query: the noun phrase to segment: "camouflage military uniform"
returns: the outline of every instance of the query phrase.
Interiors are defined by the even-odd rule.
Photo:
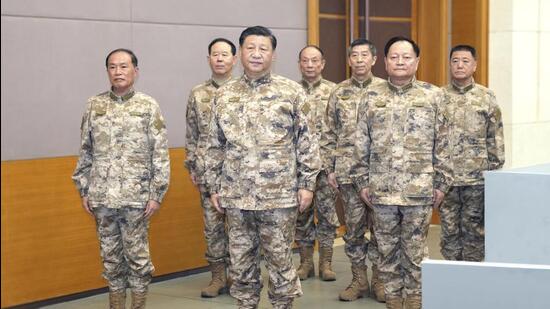
[[[310,132],[308,115],[310,107],[301,88],[297,83],[274,74],[269,74],[253,81],[244,76],[223,86],[218,90],[212,113],[206,160],[206,178],[211,191],[219,194],[221,206],[225,208],[229,229],[229,247],[231,262],[230,270],[233,281],[230,292],[236,298],[241,308],[255,308],[259,301],[261,286],[259,262],[260,245],[263,252],[269,272],[269,297],[272,304],[278,306],[291,304],[293,298],[302,295],[301,286],[291,259],[291,247],[296,222],[297,202],[296,191],[301,188],[313,191],[320,164],[318,145],[315,135]]]
[[[186,157],[185,164],[190,174],[194,175],[200,191],[201,199],[201,205],[203,209],[204,232],[207,245],[206,258],[209,263],[227,263],[229,258],[228,250],[227,246],[228,242],[227,234],[225,228],[225,215],[218,212],[211,203],[210,199],[210,195],[205,185],[204,172],[204,158],[205,152],[204,145],[207,137],[211,108],[215,93],[220,85],[211,79],[193,88],[190,94],[187,106],[186,119]]]
[[[361,98],[374,87],[385,81],[377,77],[372,76],[365,81],[359,82],[353,77],[338,84],[331,94],[326,112],[327,126],[321,141],[321,152],[329,154],[323,157],[325,170],[329,173],[335,173],[342,197],[344,205],[346,232],[344,236],[345,243],[345,251],[353,266],[361,266],[366,265],[367,249],[370,261],[376,266],[378,253],[375,236],[372,230],[372,224],[367,227],[367,220],[371,221],[371,214],[366,205],[362,202],[350,176],[352,169],[356,127],[357,123],[357,111],[361,104]],[[364,236],[368,227],[371,232],[371,241],[367,244]]]
[[[451,189],[440,209],[441,219],[441,252],[446,259],[455,260],[480,261],[484,259],[484,186],[483,171],[501,168],[504,163],[504,150],[503,127],[500,110],[492,91],[480,85],[473,83],[465,88],[461,88],[453,84],[449,84],[444,88],[446,105],[450,116],[450,142],[452,146],[452,157],[454,168],[454,181]]]
[[[335,206],[335,194],[328,184],[326,172],[320,172],[317,178],[317,181],[314,198],[314,204],[302,213],[298,214],[298,218],[296,228],[296,241],[301,246],[313,246],[317,236],[320,247],[333,247],[334,239],[336,235],[336,229],[339,224]],[[311,105],[311,117],[318,141],[325,126],[324,117],[329,96],[331,91],[335,84],[325,79],[322,79],[312,84],[302,79],[301,83],[307,95],[307,100]],[[316,227],[314,221],[314,213],[316,209],[318,222]]]
[[[385,284],[386,298],[402,297],[403,289],[407,296],[416,296],[421,294],[421,271],[420,264],[426,253],[426,241],[432,210],[433,188],[447,193],[452,180],[449,141],[447,131],[447,119],[442,104],[443,93],[438,87],[414,80],[402,87],[397,87],[388,82],[372,88],[366,97],[366,104],[362,106],[359,115],[355,155],[356,167],[353,175],[358,188],[369,188],[370,196],[374,205],[374,227],[380,255],[379,267],[382,279]]]
[[[99,239],[104,268],[104,277],[108,280],[111,291],[120,291],[129,286],[135,292],[146,292],[154,268],[150,260],[148,240],[148,220],[143,217],[143,213],[149,199],[161,202],[168,188],[170,168],[165,124],[158,105],[154,99],[142,93],[133,91],[120,98],[111,92],[106,92],[91,98],[88,102],[81,126],[81,147],[79,161],[72,177],[81,195],[88,198],[89,204],[96,218]]]

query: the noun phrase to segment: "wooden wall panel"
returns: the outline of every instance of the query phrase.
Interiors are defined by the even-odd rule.
[[[12,306],[104,287],[106,283],[101,276],[101,264],[94,220],[82,210],[78,194],[70,178],[76,163],[77,157],[56,158],[2,162],[1,181],[1,272],[1,307]],[[202,217],[198,193],[193,186],[183,165],[184,149],[172,149],[170,153],[171,159],[171,185],[161,209],[152,219],[150,232],[152,259],[156,269],[155,276],[206,266],[204,256],[205,248]]]

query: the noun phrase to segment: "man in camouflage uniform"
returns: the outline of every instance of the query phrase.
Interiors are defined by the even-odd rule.
[[[260,267],[260,250],[263,252],[269,274],[269,298],[274,308],[291,308],[294,298],[302,295],[301,285],[292,262],[291,246],[293,242],[298,208],[303,212],[311,202],[320,165],[318,142],[314,134],[310,131],[308,115],[310,107],[299,84],[283,77],[270,73],[277,40],[270,30],[260,25],[243,30],[239,39],[239,53],[245,74],[239,79],[228,82],[218,90],[213,106],[208,139],[206,162],[207,183],[213,204],[220,212],[225,211],[229,230],[230,273],[233,280],[230,292],[237,300],[240,308],[257,308],[262,286]]]
[[[335,194],[328,184],[326,172],[321,171],[318,176],[314,196],[314,205],[298,215],[295,239],[300,249],[300,265],[297,272],[300,279],[305,280],[309,277],[314,276],[314,270],[313,255],[315,238],[317,237],[319,244],[319,277],[325,281],[336,281],[336,275],[332,269],[331,264],[333,253],[333,246],[337,228],[339,224],[335,206]],[[319,140],[325,124],[324,117],[329,96],[334,84],[327,80],[323,79],[321,74],[325,64],[323,51],[315,45],[308,45],[299,52],[299,65],[302,75],[301,84],[306,92],[308,101],[311,107],[311,117],[316,135]],[[317,226],[314,221],[314,212],[316,212],[317,220]]]
[[[132,308],[144,308],[147,291],[154,269],[150,258],[148,237],[149,219],[157,211],[168,188],[170,172],[166,127],[157,102],[149,96],[134,90],[133,85],[138,74],[137,59],[131,50],[118,49],[111,52],[106,59],[107,72],[112,86],[111,90],[90,98],[87,104],[81,127],[81,149],[77,166],[72,177],[81,196],[83,209],[94,217],[96,221],[104,270],[103,274],[109,284],[110,308],[125,308],[126,287],[132,290]]]
[[[321,141],[322,152],[326,153],[324,167],[328,174],[328,181],[333,188],[341,192],[344,206],[346,232],[344,236],[346,254],[350,260],[353,278],[349,286],[339,294],[339,299],[343,301],[353,301],[361,297],[369,291],[366,260],[368,251],[369,258],[373,264],[372,288],[375,292],[375,298],[380,301],[384,301],[383,284],[378,280],[377,257],[377,246],[372,227],[368,222],[372,222],[372,215],[365,204],[361,199],[350,177],[353,157],[357,119],[357,111],[361,103],[361,98],[373,87],[385,81],[372,75],[371,69],[376,61],[376,49],[373,43],[365,39],[358,39],[351,43],[348,52],[348,63],[351,68],[352,77],[338,84],[331,94],[326,112],[326,118],[327,126]],[[368,227],[371,232],[371,240],[367,243],[364,235]]]
[[[504,165],[504,148],[503,127],[500,110],[492,91],[474,82],[473,75],[476,69],[476,52],[473,47],[466,45],[458,45],[451,50],[450,59],[451,83],[444,87],[445,99],[444,101],[449,112],[450,124],[450,141],[452,148],[452,159],[454,167],[454,182],[440,209],[441,225],[441,253],[447,260],[483,261],[484,257],[484,186],[483,171],[498,169]]]
[[[229,257],[227,246],[227,236],[225,228],[225,215],[217,212],[210,202],[210,196],[205,186],[204,171],[204,144],[207,138],[211,107],[215,92],[219,87],[231,79],[232,69],[236,61],[236,48],[232,42],[223,38],[216,38],[208,45],[208,62],[213,75],[210,79],[193,88],[189,96],[186,115],[186,157],[185,164],[190,174],[193,184],[197,186],[200,192],[204,223],[204,232],[207,245],[206,258],[210,265],[212,280],[201,292],[201,297],[215,297],[225,290],[227,283],[226,270]]]
[[[385,47],[385,63],[388,74],[388,81],[372,89],[365,97],[366,103],[360,108],[356,139],[355,156],[356,165],[353,176],[362,198],[374,211],[375,234],[377,239],[380,257],[379,267],[381,278],[384,282],[387,308],[403,308],[403,291],[405,295],[405,309],[421,309],[421,263],[426,254],[426,240],[433,207],[437,208],[452,182],[450,152],[447,130],[447,120],[442,104],[443,94],[440,89],[430,84],[415,80],[415,74],[418,66],[420,50],[414,41],[403,37],[394,37],[389,40]]]

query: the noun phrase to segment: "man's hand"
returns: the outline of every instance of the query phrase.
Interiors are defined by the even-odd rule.
[[[83,196],[81,199],[81,204],[83,208],[89,215],[94,216],[94,215],[91,210],[89,205],[88,198],[89,197]]]
[[[337,182],[335,173],[329,173],[327,178],[328,180],[329,185],[334,189],[338,191],[339,190],[339,186]]]
[[[154,200],[149,200],[148,202],[144,213],[146,218],[149,218],[160,209],[160,203]]]
[[[224,213],[224,209],[221,207],[220,202],[219,194],[215,193],[212,193],[210,197],[211,202],[216,210],[220,213],[222,214]]]
[[[433,208],[436,210],[438,210],[440,205],[443,201],[445,194],[441,191],[437,189],[434,189],[433,196]]]
[[[299,206],[299,210],[300,212],[304,212],[312,202],[313,196],[313,192],[306,189],[299,189],[298,191],[298,195],[297,195]]]
[[[373,209],[373,206],[369,191],[369,188],[365,187],[366,188],[361,189],[360,194],[361,199],[366,203],[369,208]]]
[[[191,180],[193,184],[193,185],[197,186],[197,179],[195,175],[191,173],[190,176]]]

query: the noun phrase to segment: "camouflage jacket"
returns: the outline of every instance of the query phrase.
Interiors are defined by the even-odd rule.
[[[449,144],[447,115],[443,103],[443,91],[437,87],[424,82],[414,80],[403,87],[397,87],[386,81],[365,95],[366,103],[360,108],[356,139],[354,179],[358,189],[368,187],[373,203],[383,205],[432,205],[433,189],[439,189],[446,194],[452,182],[452,164],[450,156],[451,149]]]
[[[207,143],[206,168],[207,185],[211,193],[218,193],[223,207],[250,210],[264,210],[276,208],[297,207],[296,191],[299,187],[314,191],[316,182],[316,177],[320,169],[318,142],[309,127],[311,122],[309,118],[310,108],[303,90],[298,83],[274,74],[268,74],[257,80],[251,81],[246,76],[227,83],[218,90],[213,107]]]
[[[170,167],[166,127],[157,102],[152,98],[142,93],[132,91],[121,98],[110,92],[105,92],[89,99],[86,107],[81,126],[81,146],[79,159],[72,177],[81,196],[87,196],[91,207],[102,206],[113,208],[128,207],[145,207],[149,199],[161,202],[168,188],[170,173]]]
[[[184,163],[189,172],[195,176],[198,184],[204,184],[204,157],[205,153],[204,146],[207,136],[212,104],[216,90],[221,86],[212,79],[198,85],[192,89],[188,100],[186,112],[186,159]]]
[[[335,173],[338,183],[343,184],[351,184],[352,182],[350,175],[353,162],[353,155],[355,140],[355,134],[357,122],[357,112],[364,94],[377,85],[384,83],[384,80],[373,76],[365,81],[359,82],[353,77],[338,84],[334,89],[330,96],[326,112],[326,127],[320,142],[321,146],[321,152],[327,155],[323,156],[324,162],[324,169],[329,173]]]
[[[454,180],[453,185],[458,186],[484,184],[483,171],[498,169],[502,167],[505,161],[503,127],[500,109],[496,102],[496,98],[491,90],[478,84],[473,83],[465,88],[460,88],[452,83],[444,87],[445,97],[444,101],[449,112],[450,128],[450,143],[452,147],[452,156],[454,171]]]

